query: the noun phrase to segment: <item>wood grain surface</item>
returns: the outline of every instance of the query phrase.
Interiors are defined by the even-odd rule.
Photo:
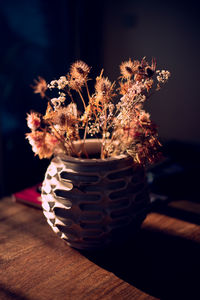
[[[56,236],[47,223],[41,211],[18,203],[13,203],[10,198],[0,199],[0,299],[46,300],[79,299],[187,299],[200,299],[199,284],[200,256],[200,225],[168,216],[163,213],[155,212],[150,213],[144,222],[140,231],[129,241],[122,245],[113,247],[95,253],[81,252],[71,248]]]

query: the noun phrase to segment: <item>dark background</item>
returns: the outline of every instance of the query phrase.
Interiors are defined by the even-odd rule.
[[[200,108],[199,87],[200,20],[198,2],[192,1],[136,1],[132,0],[116,1],[63,0],[53,1],[35,0],[31,1],[23,0],[0,1],[0,31],[1,35],[0,62],[0,196],[6,195],[42,181],[46,168],[49,164],[49,160],[39,160],[33,153],[29,144],[25,139],[25,133],[29,131],[26,125],[26,113],[32,109],[43,112],[46,106],[45,101],[33,93],[30,86],[38,75],[42,76],[48,81],[67,73],[71,63],[78,59],[82,59],[92,67],[92,75],[96,76],[103,67],[106,74],[113,82],[119,75],[119,63],[130,58],[140,59],[145,55],[149,61],[152,56],[156,57],[159,69],[168,69],[173,74],[166,87],[153,98],[147,107],[150,111],[153,119],[160,127],[160,137],[163,143],[166,154],[172,156],[178,163],[187,162],[187,176],[181,179],[178,184],[189,183],[188,193],[194,182],[198,183],[200,132],[200,123],[199,112]]]

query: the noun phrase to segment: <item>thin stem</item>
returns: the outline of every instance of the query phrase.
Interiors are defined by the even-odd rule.
[[[105,119],[104,121],[103,132],[103,136],[101,148],[101,159],[104,159],[105,158],[104,147],[104,143],[106,138],[106,134],[107,120],[107,103],[105,103],[104,112]]]
[[[86,124],[84,134],[82,148],[83,153],[85,154],[87,158],[89,158],[88,154],[85,148],[85,142],[87,134],[88,123],[88,119],[86,122]]]
[[[49,124],[55,133],[56,138],[58,138],[62,144],[65,151],[68,152],[68,150],[65,145],[65,143],[68,145],[72,152],[73,152],[73,148],[63,136],[61,136],[54,126],[52,122],[48,121]]]
[[[83,142],[82,146],[82,150],[86,157],[89,158],[88,154],[85,148],[85,142],[87,134],[88,122],[88,117],[87,119],[84,132]],[[78,92],[82,101],[84,108],[85,112],[86,111],[86,107],[87,109],[85,102],[81,93],[79,89]],[[88,95],[89,100],[90,102],[90,96],[86,80],[85,83]]]
[[[78,91],[79,95],[82,101],[84,108],[85,111],[86,109],[86,105],[82,95],[79,89]]]
[[[73,104],[74,102],[74,100],[70,91],[68,90],[67,92],[72,102]]]
[[[91,97],[89,91],[88,84],[87,86],[87,81],[85,79],[85,85],[87,92],[89,101],[90,103]]]
[[[51,100],[52,99],[45,94],[45,98],[50,102]]]

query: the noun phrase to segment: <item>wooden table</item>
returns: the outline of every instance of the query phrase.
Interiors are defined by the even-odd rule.
[[[144,222],[140,231],[132,240],[121,246],[94,253],[84,253],[71,248],[57,237],[46,222],[41,210],[28,207],[22,204],[12,202],[10,198],[5,198],[0,201],[0,299],[54,300],[71,299],[123,299],[200,299],[200,225],[185,221],[157,212],[150,213]]]

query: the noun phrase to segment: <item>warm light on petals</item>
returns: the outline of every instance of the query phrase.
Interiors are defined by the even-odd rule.
[[[31,114],[27,114],[27,119],[26,117],[28,127],[32,130],[36,130],[40,127],[41,123],[41,120],[38,114],[33,112],[29,113]]]
[[[26,134],[26,138],[27,138],[29,142],[32,147],[32,149],[36,156],[37,155],[38,155],[40,159],[45,158],[50,158],[53,154],[55,149],[59,142],[57,138],[49,133],[37,131],[36,131],[34,132],[33,132]]]
[[[107,77],[103,76],[103,68],[100,74],[95,79],[91,88],[92,82],[88,82],[91,68],[84,62],[79,60],[72,64],[67,74],[51,81],[48,85],[44,79],[40,77],[35,82],[34,93],[39,93],[43,99],[45,96],[48,101],[46,111],[44,115],[33,112],[27,115],[27,125],[32,131],[25,135],[31,145],[33,152],[41,158],[50,158],[53,154],[62,153],[76,157],[88,157],[84,144],[87,138],[92,137],[98,138],[102,141],[100,157],[103,159],[123,154],[132,156],[135,163],[145,166],[155,162],[160,156],[160,148],[161,144],[158,140],[158,133],[157,126],[151,121],[150,114],[143,109],[146,101],[167,82],[170,76],[170,72],[165,70],[156,70],[157,64],[154,57],[149,64],[145,56],[140,61],[131,59],[122,62],[120,66],[120,71],[121,75],[116,82],[112,83]],[[74,141],[81,140],[82,148],[78,151],[74,145]],[[45,94],[48,87],[48,96]]]

